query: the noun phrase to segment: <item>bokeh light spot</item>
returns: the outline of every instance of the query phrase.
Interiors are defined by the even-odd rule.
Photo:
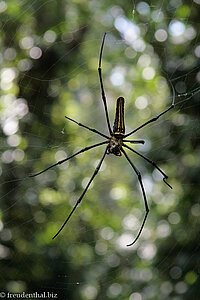
[[[166,30],[162,29],[158,29],[155,33],[155,37],[157,41],[162,42],[166,41],[167,39],[168,34],[167,34]]]
[[[197,47],[196,45],[194,52],[196,57],[200,58],[200,45],[198,45]]]
[[[164,15],[162,11],[161,10],[161,9],[157,10],[154,10],[152,13],[152,18],[154,22],[158,23],[163,21],[164,17]]]
[[[111,189],[110,193],[110,197],[115,200],[118,200],[126,197],[126,189],[122,187],[116,187],[112,189]]]
[[[162,283],[160,289],[162,294],[166,295],[166,296],[170,294],[172,292],[173,288],[172,284],[170,283],[172,282],[166,281]]]
[[[26,71],[30,70],[32,66],[32,63],[30,59],[23,59],[18,62],[18,66],[19,70],[23,72]]]
[[[175,286],[175,291],[179,294],[183,294],[187,291],[188,287],[187,289],[187,284],[183,281],[178,282]]]
[[[170,273],[171,278],[173,279],[177,279],[181,277],[182,273],[182,271],[180,267],[179,266],[175,266],[171,268],[169,273]]]
[[[168,222],[163,220],[164,221],[160,221],[157,227],[157,233],[160,238],[164,238],[170,235],[171,231],[170,224],[169,226]]]
[[[150,67],[146,67],[146,69],[145,67],[142,73],[143,78],[146,80],[152,80],[153,79],[155,75],[155,71],[154,68]]]
[[[119,256],[115,254],[112,254],[108,256],[107,261],[107,262],[109,266],[115,268],[113,267],[117,267],[120,263],[120,259]]]
[[[7,7],[7,3],[6,5],[5,1],[1,1],[0,4],[0,13],[4,12],[5,10],[6,12]]]
[[[23,49],[31,49],[29,48],[33,47],[34,43],[34,41],[32,37],[28,36],[25,37],[20,40],[20,47]]]
[[[22,161],[24,157],[24,155],[25,155],[23,150],[19,149],[15,149],[12,154],[14,160],[17,161]]]
[[[105,255],[107,251],[107,247],[106,243],[101,241],[97,241],[96,245],[95,246],[95,250],[98,255]]]
[[[198,203],[194,204],[191,208],[191,212],[193,216],[198,217],[200,216],[200,204]]]
[[[16,133],[18,129],[18,120],[15,118],[11,119],[7,119],[3,125],[3,132],[7,135],[11,135]]]
[[[156,254],[157,250],[156,246],[154,244],[150,243],[144,243],[138,248],[137,252],[139,257],[146,260],[152,260]]]
[[[118,86],[122,85],[124,82],[124,75],[122,73],[118,72],[113,72],[110,77],[110,79],[113,85]]]
[[[139,96],[135,101],[135,105],[137,108],[141,110],[146,108],[148,105],[148,101],[146,97],[144,96]]]
[[[6,83],[10,83],[11,82],[15,79],[16,75],[16,73],[14,69],[12,68],[3,68],[1,71],[1,78],[2,82]]]
[[[5,59],[10,61],[14,59],[16,56],[16,50],[13,48],[7,48],[4,53],[4,57]]]
[[[103,239],[108,240],[112,239],[114,235],[114,233],[112,229],[113,228],[108,227],[104,227],[101,231],[101,235]]]
[[[140,14],[145,16],[149,14],[150,10],[150,9],[149,5],[145,2],[139,2],[136,7],[136,8],[139,13]]]
[[[178,224],[180,221],[180,215],[176,212],[172,212],[168,217],[169,222],[172,224]]]
[[[140,224],[138,218],[137,219],[134,215],[130,214],[126,216],[123,220],[123,225],[125,229],[129,229],[130,230],[134,228],[134,230],[138,229]]]
[[[42,55],[42,50],[38,47],[33,47],[32,49],[31,47],[30,53],[29,53],[31,58],[35,59],[39,59]]]
[[[134,293],[132,293],[129,298],[129,300],[142,300],[143,299],[141,294],[136,292]]]
[[[45,32],[44,37],[44,38],[46,42],[51,43],[55,42],[56,38],[57,37],[55,32],[53,30],[49,30]]]
[[[117,283],[112,283],[114,284],[111,284],[108,290],[108,296],[112,297],[110,298],[116,298],[114,297],[119,296],[122,291],[122,287],[121,285]]]
[[[182,35],[185,31],[185,25],[181,22],[177,20],[172,20],[169,25],[169,33],[173,36],[175,37],[178,36]]]
[[[84,287],[84,289],[83,293],[85,297],[84,299],[92,300],[97,298],[96,297],[98,293],[98,292],[97,288],[93,285],[86,285],[88,286]]]

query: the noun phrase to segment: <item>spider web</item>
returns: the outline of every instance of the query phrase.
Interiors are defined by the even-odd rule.
[[[2,14],[9,12],[1,26],[1,30],[16,23],[18,27],[15,35],[10,35],[2,57],[1,85],[3,92],[1,97],[2,149],[1,240],[0,254],[2,259],[1,275],[2,291],[19,293],[24,291],[28,293],[49,291],[58,294],[58,299],[128,299],[132,300],[153,299],[183,299],[195,293],[198,273],[195,257],[199,250],[199,243],[194,243],[198,225],[199,207],[196,190],[198,183],[195,179],[198,150],[198,126],[199,68],[191,53],[182,52],[185,58],[176,59],[173,51],[169,62],[171,48],[192,43],[196,58],[199,57],[197,28],[190,21],[190,14],[179,18],[180,7],[187,6],[179,1],[171,1],[165,15],[166,2],[129,2],[128,6],[114,3],[105,9],[101,3],[98,8],[94,2],[89,9],[90,13],[96,11],[90,18],[93,29],[85,22],[74,21],[74,16],[81,20],[86,18],[85,13],[74,3],[65,8],[65,17],[70,19],[71,23],[64,18],[60,21],[53,19],[42,33],[31,25],[19,23],[22,18],[40,18],[48,6],[53,9],[54,1],[32,1],[19,3],[21,9],[17,10],[12,1],[7,3],[2,0],[0,7]],[[108,134],[100,92],[97,70],[99,49],[104,30],[107,34],[102,63],[104,84],[108,102],[109,113],[112,125],[116,100],[120,95],[126,99],[125,110],[126,132],[130,131],[170,106],[172,100],[169,79],[176,89],[176,107],[156,122],[141,130],[132,138],[145,140],[145,145],[138,145],[135,149],[155,161],[169,175],[169,182],[173,187],[172,191],[162,183],[162,176],[147,162],[127,151],[131,159],[141,172],[150,209],[150,213],[139,241],[132,247],[127,248],[126,244],[132,241],[137,234],[144,215],[144,204],[136,176],[125,158],[107,156],[98,175],[61,235],[53,243],[51,239],[62,224],[86,185],[103,153],[103,147],[88,151],[75,159],[32,179],[28,178],[28,173],[38,171],[79,150],[104,139],[65,120],[65,115]],[[168,28],[160,26],[162,16],[169,19]],[[14,46],[16,40],[20,47],[20,60]],[[187,199],[189,191],[194,198],[192,202]],[[148,19],[149,11],[155,12],[152,19]],[[170,44],[164,44],[166,33]],[[150,37],[154,41],[153,46],[149,43]],[[185,223],[192,219],[190,227]],[[66,25],[67,29],[63,30],[61,25]],[[197,0],[192,5],[198,6]]]

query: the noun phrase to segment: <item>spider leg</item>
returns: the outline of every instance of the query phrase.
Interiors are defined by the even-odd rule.
[[[155,162],[150,159],[146,157],[140,153],[136,151],[130,147],[124,144],[122,145],[127,148],[141,157],[147,161],[151,164],[164,176],[163,180],[167,186],[169,186],[172,190],[172,186],[168,183],[167,184],[166,180],[168,177],[156,164]]]
[[[139,171],[134,165],[126,153],[122,148],[121,150],[130,164],[134,170],[138,178],[141,188],[142,192],[145,205],[145,209],[146,211],[145,216],[139,231],[136,237],[133,242],[127,245],[127,246],[131,246],[137,241],[140,236],[142,231],[148,215],[149,211],[147,200],[143,184],[141,175]]]
[[[104,137],[108,139],[109,139],[109,137],[95,129],[91,128],[80,123],[66,116],[65,117],[65,118],[77,124],[78,125],[87,129]]]
[[[62,160],[61,160],[45,169],[35,174],[31,175],[28,176],[30,177],[34,177],[39,175],[54,167],[63,163],[77,155],[93,148],[101,145],[106,144],[109,142],[107,141],[99,143],[98,143],[84,148],[72,155]]]
[[[163,115],[173,108],[174,108],[175,104],[175,90],[171,82],[172,81],[169,81],[171,85],[173,93],[173,96],[172,103],[169,108],[168,108],[153,118],[141,125],[135,129],[124,136],[124,138],[134,133],[150,123],[155,121],[157,120]]]
[[[143,140],[123,140],[123,142],[128,142],[134,144],[143,144],[146,142]]]
[[[102,94],[102,98],[105,110],[106,118],[109,131],[110,135],[112,136],[113,133],[112,132],[109,119],[108,111],[107,107],[107,103],[105,94],[103,85],[102,72],[101,63],[103,50],[105,38],[106,37],[106,33],[104,33],[104,34],[101,47],[99,61],[98,71],[99,75],[101,90]]]
[[[87,191],[94,178],[97,174],[101,166],[107,152],[107,146],[102,157],[100,161],[93,174],[84,190],[80,197],[77,201],[69,215],[59,230],[53,237],[52,239],[56,238],[62,230],[67,223],[77,207],[80,203]]]

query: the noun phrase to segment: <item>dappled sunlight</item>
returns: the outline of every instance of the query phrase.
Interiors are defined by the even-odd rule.
[[[198,266],[199,249],[198,240],[200,220],[199,187],[199,91],[200,73],[199,68],[200,48],[198,18],[200,11],[200,0],[193,0],[190,4],[182,1],[157,2],[147,1],[111,2],[101,1],[17,1],[0,1],[0,88],[1,161],[0,168],[1,185],[0,194],[1,203],[0,214],[0,293],[14,293],[49,292],[57,294],[57,299],[78,299],[82,300],[111,299],[143,300],[194,299],[198,294]],[[104,144],[73,156],[77,152],[86,147],[103,142],[109,133],[105,110],[107,110],[112,131],[117,100],[120,96],[124,98],[125,134],[135,130],[129,137],[126,144],[134,150],[125,149],[130,161],[123,154],[119,157],[107,152],[98,174],[94,173],[105,150]],[[75,212],[60,234],[54,237],[71,212]],[[145,216],[145,203],[149,206],[148,216],[140,235],[140,229]],[[80,126],[79,122],[101,132],[103,136]],[[99,59],[104,32],[106,37],[100,63]],[[62,164],[56,164],[67,157],[72,157]],[[163,175],[170,185],[172,189],[163,182]],[[174,109],[170,108],[172,100],[176,100]],[[93,173],[96,177],[88,186]],[[136,243],[130,246],[139,233]],[[102,83],[98,73],[102,71]],[[82,194],[81,203],[77,202]]]

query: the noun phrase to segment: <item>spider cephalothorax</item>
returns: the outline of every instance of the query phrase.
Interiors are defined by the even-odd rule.
[[[122,142],[122,138],[118,138],[114,136],[112,136],[108,145],[107,154],[113,154],[117,156],[121,156],[122,155],[120,149],[121,151],[123,140]]]
[[[105,32],[103,39],[100,52],[99,65],[98,70],[100,82],[103,104],[104,104],[105,112],[109,135],[103,133],[97,130],[84,125],[66,116],[65,117],[69,120],[93,132],[98,134],[106,139],[105,141],[86,147],[73,154],[65,159],[61,160],[56,163],[37,173],[29,176],[33,177],[45,172],[55,166],[59,165],[80,154],[81,153],[102,145],[106,145],[103,155],[93,174],[81,195],[75,204],[73,208],[65,221],[59,230],[54,236],[53,239],[59,234],[69,220],[73,213],[76,209],[79,204],[82,200],[90,185],[100,169],[106,154],[113,154],[117,156],[122,156],[122,153],[133,169],[138,179],[143,197],[145,206],[145,215],[142,224],[138,233],[136,237],[133,242],[126,246],[131,246],[136,242],[140,235],[146,221],[149,210],[146,196],[141,174],[140,172],[133,163],[125,151],[124,148],[128,149],[137,155],[141,157],[152,165],[163,175],[163,180],[171,189],[172,187],[165,181],[168,177],[152,160],[128,146],[126,143],[139,144],[144,144],[144,140],[127,140],[126,138],[152,122],[156,121],[156,120],[174,107],[175,97],[175,91],[172,85],[173,94],[173,98],[171,106],[151,119],[147,121],[127,134],[125,134],[124,115],[124,103],[125,101],[123,97],[119,97],[117,100],[116,107],[115,122],[114,120],[113,130],[111,129],[108,112],[106,98],[104,90],[102,77],[101,70],[101,63],[103,48],[106,34]]]

